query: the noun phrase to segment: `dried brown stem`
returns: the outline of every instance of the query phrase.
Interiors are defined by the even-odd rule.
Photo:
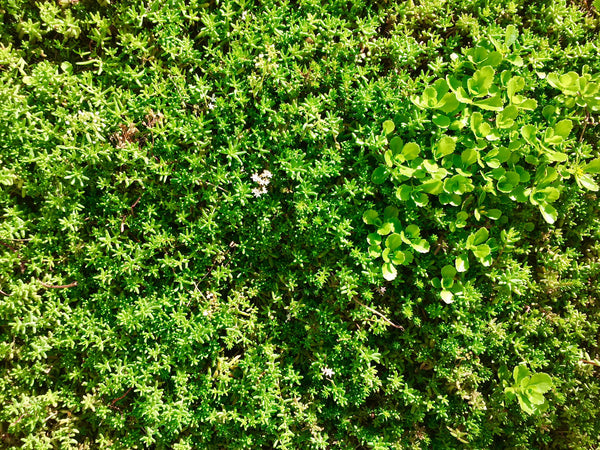
[[[394,323],[386,317],[381,313],[374,309],[362,303],[354,297],[354,301],[360,305],[364,307],[381,318],[390,325],[394,327],[403,331],[404,331],[404,327],[401,326]]]
[[[50,285],[41,281],[42,280],[38,280],[42,286],[43,286],[50,289],[61,289],[70,288],[78,285],[77,281],[75,281],[69,284],[65,285]]]

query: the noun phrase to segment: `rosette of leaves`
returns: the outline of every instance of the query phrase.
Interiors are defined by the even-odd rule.
[[[543,395],[553,388],[552,378],[547,373],[538,373],[532,374],[528,368],[524,365],[520,364],[515,367],[512,374],[514,382],[510,385],[508,370],[504,366],[501,370],[499,374],[505,385],[504,393],[509,403],[516,399],[524,412],[530,415],[543,412],[547,410],[549,406],[548,400]]]
[[[414,259],[413,252],[426,253],[430,250],[429,242],[421,237],[419,227],[413,224],[403,227],[398,218],[398,209],[392,206],[387,206],[384,211],[383,218],[380,217],[378,212],[372,209],[365,212],[363,216],[364,223],[377,227],[377,231],[368,235],[369,251],[370,256],[383,259],[382,272],[384,278],[389,281],[394,280],[398,275],[397,266],[402,265],[410,265]]]
[[[565,74],[549,73],[547,77],[548,84],[562,92],[558,99],[566,107],[571,109],[578,107],[584,109],[587,113],[600,111],[600,76],[597,74],[593,75],[589,73],[589,66],[584,66],[582,76],[576,72],[572,71]]]

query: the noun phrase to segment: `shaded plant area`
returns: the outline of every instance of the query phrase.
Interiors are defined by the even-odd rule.
[[[139,0],[6,0],[0,10],[0,447],[32,449],[232,448],[411,449],[442,448],[595,448],[600,432],[600,265],[599,150],[600,71],[598,2],[439,0],[424,2],[359,1]]]

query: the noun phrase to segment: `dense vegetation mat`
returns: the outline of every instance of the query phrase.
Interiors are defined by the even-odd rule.
[[[450,0],[408,1],[97,0],[3,0],[0,11],[0,447],[29,449],[314,448],[328,449],[449,448],[595,449],[600,433],[599,289],[600,257],[598,114],[600,108],[599,1]]]

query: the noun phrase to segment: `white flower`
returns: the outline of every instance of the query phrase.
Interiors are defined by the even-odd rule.
[[[272,173],[268,170],[264,170],[262,174],[262,176],[270,180],[272,176]]]
[[[331,369],[327,367],[325,367],[321,369],[322,374],[327,377],[330,378],[334,375],[334,371]]]
[[[260,183],[261,179],[261,177],[258,173],[254,173],[251,177],[254,182],[259,183]]]
[[[259,189],[257,188],[252,189],[252,192],[255,197],[259,197],[262,195],[267,193],[267,191],[265,187],[263,187]]]

